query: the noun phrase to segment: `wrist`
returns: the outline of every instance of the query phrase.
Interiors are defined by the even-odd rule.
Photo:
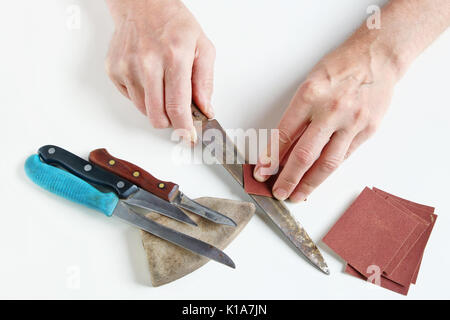
[[[174,5],[179,7],[183,4],[178,0],[138,0],[140,1],[133,0],[106,0],[110,12],[114,22],[116,26],[120,24],[123,20],[130,19],[135,19],[132,17],[143,18],[148,19],[150,14],[154,13],[158,15],[170,10],[170,8],[174,9]]]
[[[390,76],[396,82],[403,76],[413,59],[413,56],[411,52],[402,48],[401,44],[388,34],[387,38],[382,30],[370,30],[363,26],[350,38],[346,44],[348,46],[358,54],[367,56],[369,60],[367,60],[374,75],[379,74],[385,76]]]

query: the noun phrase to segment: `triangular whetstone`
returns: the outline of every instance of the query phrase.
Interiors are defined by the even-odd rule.
[[[163,225],[211,244],[222,250],[239,234],[251,218],[255,211],[255,206],[253,203],[217,198],[204,197],[194,200],[199,203],[223,214],[236,221],[237,227],[228,226],[216,224],[196,215],[184,210],[189,217],[199,225],[196,227],[153,213],[147,215],[157,222]],[[207,263],[209,259],[186,250],[167,241],[161,239],[146,232],[142,231],[142,241],[148,260],[152,283],[154,287],[163,285],[178,279],[194,271]]]

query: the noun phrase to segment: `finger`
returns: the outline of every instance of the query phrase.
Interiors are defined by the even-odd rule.
[[[348,149],[353,139],[354,135],[341,130],[334,133],[330,140],[323,150],[319,158],[304,175],[290,197],[290,200],[297,202],[304,201],[311,192],[321,184],[344,160]]]
[[[303,132],[309,124],[310,120],[310,105],[306,103],[302,98],[303,85],[299,90],[294,97],[285,113],[283,115],[278,127],[278,136],[275,142],[272,136],[266,150],[259,159],[254,171],[254,178],[261,182],[266,181],[270,176],[270,170],[263,170],[268,167],[278,168],[280,162],[290,149],[292,145]]]
[[[165,71],[164,81],[165,103],[165,110],[174,128],[180,130],[180,134],[186,139],[196,143],[197,138],[196,133],[194,128],[191,113],[192,87],[191,82],[192,68],[192,64],[187,62],[191,59],[177,62],[168,67]]]
[[[163,75],[162,68],[159,68],[160,72],[156,71],[156,67],[154,70],[147,70],[147,74],[145,76],[145,104],[146,112],[147,116],[153,127],[158,128],[166,128],[170,126],[170,122],[165,110],[164,105],[164,98]]]
[[[370,127],[368,127],[360,132],[355,136],[346,153],[345,158],[346,159],[361,145],[366,141],[368,140],[375,130],[374,128]]]
[[[136,85],[130,81],[126,81],[125,84],[129,95],[131,100],[137,108],[142,114],[146,115],[145,102],[145,97],[144,90],[142,86],[136,84]]]
[[[334,130],[325,125],[320,122],[312,122],[299,139],[288,159],[285,166],[276,181],[273,187],[273,193],[276,198],[280,200],[284,200],[289,197],[292,192],[300,181],[306,171],[310,168],[320,155],[324,147],[329,141]]]
[[[209,118],[213,118],[214,116],[211,100],[213,89],[214,68],[215,56],[215,50],[211,43],[207,39],[199,42],[197,47],[196,56],[194,60],[192,78],[192,86],[193,100],[203,113]]]

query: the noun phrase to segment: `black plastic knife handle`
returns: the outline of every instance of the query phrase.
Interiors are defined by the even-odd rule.
[[[82,179],[88,182],[108,188],[113,189],[120,198],[127,198],[132,194],[138,191],[138,187],[132,183],[89,162],[66,150],[57,146],[51,145],[42,146],[38,151],[39,156],[47,163],[60,166]]]

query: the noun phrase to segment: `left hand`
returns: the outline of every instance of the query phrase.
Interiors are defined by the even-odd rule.
[[[389,104],[398,75],[395,65],[390,59],[391,55],[383,50],[376,50],[362,39],[352,39],[328,55],[319,62],[298,89],[279,124],[279,153],[274,155],[266,154],[260,158],[255,168],[254,176],[257,181],[266,181],[270,175],[263,175],[260,170],[268,167],[277,167],[292,145],[295,144],[272,190],[275,197],[280,200],[290,199],[295,202],[303,201],[320,184],[359,146],[370,137],[379,125]]]

